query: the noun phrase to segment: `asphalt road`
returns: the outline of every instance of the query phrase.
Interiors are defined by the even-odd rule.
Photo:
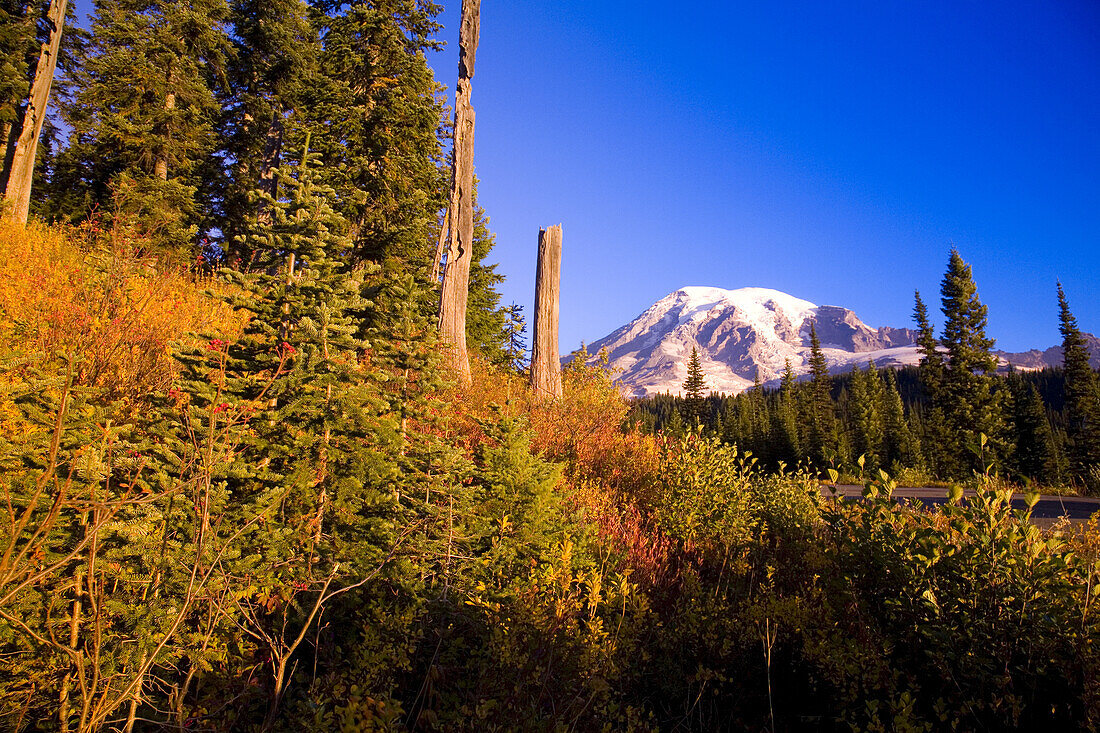
[[[1072,496],[1055,496],[1043,495],[1033,509],[1032,516],[1037,524],[1049,524],[1066,516],[1071,523],[1084,523],[1095,512],[1100,510],[1100,499],[1088,497]],[[894,498],[917,499],[927,505],[940,505],[946,503],[947,489],[941,488],[898,488],[893,491]],[[864,488],[860,486],[837,486],[837,495],[847,497],[861,497]],[[1012,507],[1019,509],[1026,509],[1026,502],[1023,494],[1013,494]],[[831,494],[830,487],[823,485],[823,493],[827,496]],[[974,495],[974,491],[964,491],[964,497]]]

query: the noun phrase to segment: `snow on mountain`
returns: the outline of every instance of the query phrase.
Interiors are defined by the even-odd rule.
[[[665,392],[680,393],[692,347],[698,348],[708,385],[712,390],[733,394],[751,387],[757,375],[764,384],[779,379],[788,360],[797,375],[807,372],[810,347],[809,322],[814,321],[824,353],[832,371],[844,371],[872,360],[879,366],[913,364],[919,360],[912,330],[868,327],[850,310],[835,306],[820,306],[776,290],[754,287],[731,290],[709,287],[685,287],[660,300],[627,325],[588,346],[592,355],[608,350],[611,369],[631,397]]]
[[[697,347],[709,389],[733,395],[752,386],[757,375],[763,384],[777,385],[788,359],[797,377],[809,372],[810,322],[814,322],[830,372],[843,373],[873,361],[879,367],[900,367],[919,363],[914,331],[903,328],[872,328],[861,321],[852,310],[836,306],[820,306],[773,289],[751,287],[732,290],[709,287],[685,287],[661,299],[628,324],[587,346],[593,359],[606,348],[613,374],[629,397],[668,392],[680,394],[692,348]],[[1058,346],[1018,353],[995,351],[1002,369],[1033,370],[1062,365],[1062,348]],[[1094,369],[1100,367],[1100,339],[1084,333]]]

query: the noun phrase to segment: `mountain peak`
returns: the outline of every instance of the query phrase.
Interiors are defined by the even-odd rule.
[[[788,360],[798,373],[808,366],[809,342],[809,321],[814,320],[831,365],[850,364],[853,355],[860,354],[864,363],[875,352],[913,343],[913,333],[906,329],[871,329],[851,311],[837,306],[820,306],[775,289],[748,287],[732,290],[703,286],[688,286],[668,294],[627,325],[590,345],[591,354],[608,349],[611,366],[630,394],[638,396],[668,391],[678,393],[686,373],[686,361],[693,347],[699,351],[710,389],[736,394],[752,385],[757,376],[765,382],[778,378]],[[907,364],[914,356],[905,354]]]

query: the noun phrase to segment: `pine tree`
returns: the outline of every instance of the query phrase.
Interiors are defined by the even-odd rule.
[[[697,348],[693,347],[692,353],[687,366],[687,376],[683,384],[685,399],[684,406],[685,418],[689,425],[698,426],[703,415],[704,403],[704,393],[706,386],[705,378]]]
[[[1058,283],[1057,290],[1060,328],[1063,338],[1063,352],[1065,383],[1065,405],[1068,451],[1071,469],[1076,476],[1081,477],[1086,475],[1090,466],[1100,464],[1100,386],[1089,362],[1089,352],[1076,320],[1069,307],[1062,285]]]
[[[998,363],[991,352],[995,340],[986,337],[987,308],[980,302],[970,266],[963,261],[957,250],[952,248],[947,269],[941,285],[942,309],[945,319],[942,340],[947,356],[941,395],[933,404],[942,408],[947,432],[944,438],[947,449],[946,458],[952,474],[958,478],[970,470],[984,471],[987,466],[999,467],[1009,452],[1001,398],[994,391],[993,374]],[[987,436],[988,446],[981,446],[980,435]]]

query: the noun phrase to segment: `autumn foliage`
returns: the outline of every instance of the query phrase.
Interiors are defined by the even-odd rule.
[[[74,359],[77,384],[102,390],[110,399],[133,403],[154,391],[166,389],[173,376],[172,344],[195,339],[193,334],[207,332],[238,333],[242,320],[217,298],[203,291],[225,292],[223,286],[178,266],[167,266],[148,254],[145,240],[120,224],[104,230],[94,218],[77,227],[18,226],[0,222],[0,335],[12,357],[37,360],[66,356]]]

